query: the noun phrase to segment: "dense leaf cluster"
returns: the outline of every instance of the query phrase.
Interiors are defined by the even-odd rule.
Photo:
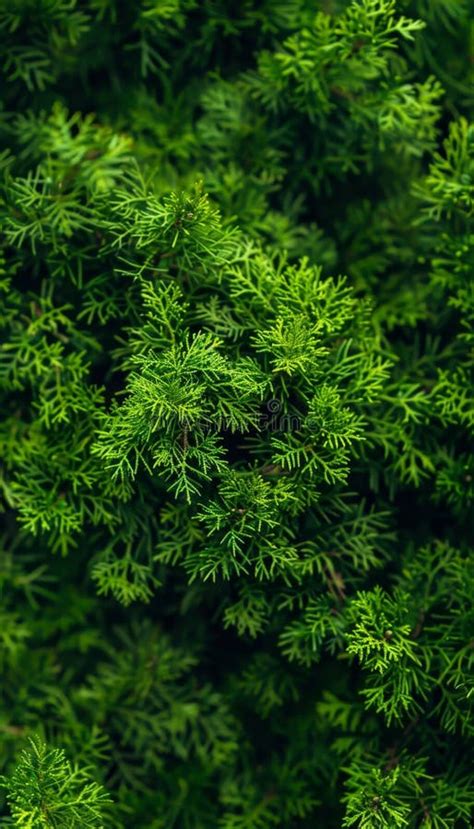
[[[308,829],[315,826],[367,829],[464,829],[473,819],[472,757],[474,682],[473,434],[474,98],[473,6],[471,0],[212,0],[11,0],[0,4],[0,330],[0,505],[0,757],[1,825],[26,829]]]

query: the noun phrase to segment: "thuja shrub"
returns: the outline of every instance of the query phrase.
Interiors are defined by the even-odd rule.
[[[187,0],[12,0],[0,4],[2,104],[0,119],[1,456],[0,637],[0,825],[25,829],[305,829],[309,827],[375,829],[463,829],[473,818],[474,583],[473,524],[474,122],[473,6],[469,0],[250,0],[240,3]]]

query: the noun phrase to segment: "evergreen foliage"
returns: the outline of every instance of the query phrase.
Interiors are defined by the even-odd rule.
[[[22,829],[338,829],[463,829],[472,825],[474,805],[472,766],[474,727],[473,389],[474,257],[474,11],[471,0],[211,0],[0,0],[0,329],[0,506],[0,826]]]

